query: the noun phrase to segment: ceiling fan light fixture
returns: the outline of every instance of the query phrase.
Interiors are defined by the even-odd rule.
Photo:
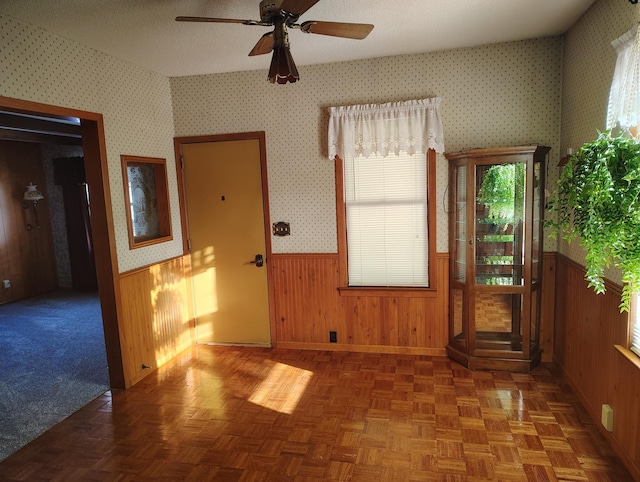
[[[259,4],[261,21],[226,18],[206,17],[188,17],[182,16],[176,17],[176,21],[195,22],[232,23],[255,26],[273,26],[274,30],[263,35],[249,53],[249,57],[273,52],[268,77],[270,83],[286,84],[298,81],[300,77],[292,57],[289,47],[287,28],[299,29],[306,34],[316,34],[328,36],[361,40],[367,37],[374,27],[370,24],[366,24],[343,22],[331,22],[312,20],[297,24],[298,18],[320,1],[318,0],[261,0]]]
[[[274,48],[271,63],[268,75],[268,80],[272,83],[285,84],[288,82],[293,83],[297,81],[300,77],[288,46],[279,46]]]

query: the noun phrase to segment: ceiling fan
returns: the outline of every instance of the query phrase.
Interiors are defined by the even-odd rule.
[[[234,23],[246,25],[252,25],[274,27],[273,31],[263,35],[248,55],[251,56],[273,53],[268,79],[272,83],[282,84],[299,81],[299,75],[290,52],[287,28],[296,28],[306,33],[316,34],[355,39],[365,39],[375,26],[368,24],[316,21],[312,20],[297,24],[299,17],[316,4],[320,0],[262,0],[259,5],[261,21],[223,18],[180,16],[176,17],[175,21],[190,22]]]

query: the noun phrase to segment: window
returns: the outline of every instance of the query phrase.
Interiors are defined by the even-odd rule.
[[[612,129],[617,127],[625,130],[634,137],[639,136],[637,127],[640,122],[640,32],[637,25],[612,42],[612,46],[616,49],[617,57],[615,68],[610,91],[607,113],[607,128]],[[638,294],[633,294],[630,305],[629,316],[629,349],[636,355],[640,357],[640,310]]]
[[[427,156],[423,154],[410,155],[403,153],[397,155],[350,158],[344,161],[344,205],[348,258],[347,269],[349,286],[420,287],[429,287],[429,240],[428,181]]]
[[[617,126],[626,129],[634,128],[640,121],[640,41],[638,25],[636,26],[611,43],[616,50],[617,58],[610,91],[607,113],[607,128],[612,129]]]
[[[428,288],[433,286],[433,278],[430,273],[435,252],[435,203],[429,201],[429,195],[435,193],[435,151],[443,152],[442,127],[439,115],[439,98],[402,103],[330,108],[329,156],[336,161],[336,185],[341,287],[354,288]]]
[[[630,330],[630,348],[636,355],[640,356],[640,310],[638,306],[638,301],[640,301],[637,294],[633,294],[630,306],[629,316]]]

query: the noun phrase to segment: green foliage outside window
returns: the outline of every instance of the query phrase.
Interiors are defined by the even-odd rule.
[[[515,223],[522,219],[523,214],[522,209],[516,210],[516,206],[522,207],[523,202],[526,165],[523,163],[510,164],[494,165],[487,170],[478,193],[478,202],[483,204],[488,207],[488,220],[497,223]]]

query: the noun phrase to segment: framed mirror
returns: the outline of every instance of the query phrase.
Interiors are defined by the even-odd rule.
[[[166,164],[166,159],[125,155],[121,155],[127,221],[128,229],[129,245],[132,249],[172,240]]]

